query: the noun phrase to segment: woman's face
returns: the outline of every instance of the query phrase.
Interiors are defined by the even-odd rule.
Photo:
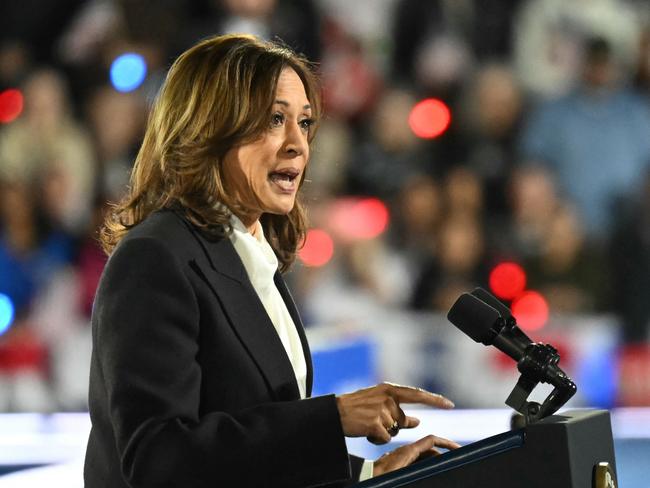
[[[260,138],[253,142],[232,148],[226,154],[223,162],[224,182],[230,198],[246,208],[247,215],[237,215],[247,226],[252,225],[263,213],[286,214],[290,212],[294,205],[298,188],[309,158],[308,134],[313,121],[309,102],[301,79],[293,69],[285,68],[281,73],[277,85],[272,114],[269,119],[269,128]]]

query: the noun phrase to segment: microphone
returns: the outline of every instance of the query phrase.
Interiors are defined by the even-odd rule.
[[[556,349],[551,345],[533,342],[517,325],[516,321],[509,308],[488,292],[479,287],[470,293],[463,293],[454,304],[448,314],[448,320],[475,341],[488,345],[493,345],[516,361],[521,377],[505,403],[524,415],[527,423],[538,420],[555,412],[573,396],[577,389],[575,383],[557,366],[560,358]],[[528,396],[539,382],[549,383],[555,387],[543,404],[527,401]]]
[[[520,361],[525,353],[526,347],[534,342],[516,325],[516,321],[508,308],[495,297],[481,288],[476,288],[471,294],[465,293],[460,296],[448,313],[448,320],[475,341],[488,345],[493,345],[516,361]]]

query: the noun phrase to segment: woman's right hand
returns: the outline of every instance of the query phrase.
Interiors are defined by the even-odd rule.
[[[428,392],[423,389],[397,385],[390,383],[384,383],[351,393],[337,396],[336,399],[344,434],[350,437],[367,437],[369,441],[379,445],[389,442],[399,429],[416,427],[419,423],[419,419],[405,415],[400,405],[404,403],[422,404],[445,409],[453,408],[454,403],[441,395]]]

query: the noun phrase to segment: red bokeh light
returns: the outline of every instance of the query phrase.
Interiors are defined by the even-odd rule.
[[[511,372],[513,368],[513,359],[509,356],[496,348],[490,348],[490,360],[494,368],[499,371],[507,372]]]
[[[329,223],[338,236],[347,241],[370,239],[374,238],[382,234],[388,226],[389,222],[389,213],[385,204],[380,200],[376,198],[341,198],[333,206],[330,216]]]
[[[18,89],[8,89],[0,93],[0,123],[9,123],[16,119],[21,113],[23,109],[23,95]]]
[[[516,299],[513,302],[511,307],[512,313],[516,320],[518,325],[524,330],[529,331],[541,329],[547,322],[549,315],[549,308],[545,299],[540,293],[533,291],[526,291]]]
[[[646,406],[650,404],[650,345],[646,344],[634,344],[622,347],[619,353],[618,364],[619,389],[618,398],[620,404],[624,406],[635,407]]]
[[[312,229],[307,232],[304,245],[300,250],[298,254],[300,259],[306,266],[315,267],[319,267],[324,265],[329,262],[333,255],[334,249],[333,241],[329,234],[323,230],[317,229]]]
[[[418,102],[411,110],[408,121],[412,131],[420,138],[431,139],[440,135],[446,131],[449,126],[451,119],[451,114],[449,109],[444,102],[434,98],[430,98]]]
[[[507,300],[511,300],[517,297],[524,291],[526,284],[526,274],[522,267],[516,263],[512,262],[502,262],[494,267],[490,273],[489,278],[489,285],[492,292],[498,297]]]

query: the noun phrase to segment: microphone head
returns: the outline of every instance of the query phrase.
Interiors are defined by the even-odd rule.
[[[490,306],[498,311],[503,319],[508,320],[513,318],[511,310],[497,298],[493,295],[481,287],[476,287],[471,293],[472,295],[481,300]]]
[[[454,304],[449,311],[447,317],[449,321],[475,341],[488,345],[492,344],[497,333],[494,326],[498,321],[503,320],[500,314],[497,310],[480,299],[468,293],[463,293]]]

